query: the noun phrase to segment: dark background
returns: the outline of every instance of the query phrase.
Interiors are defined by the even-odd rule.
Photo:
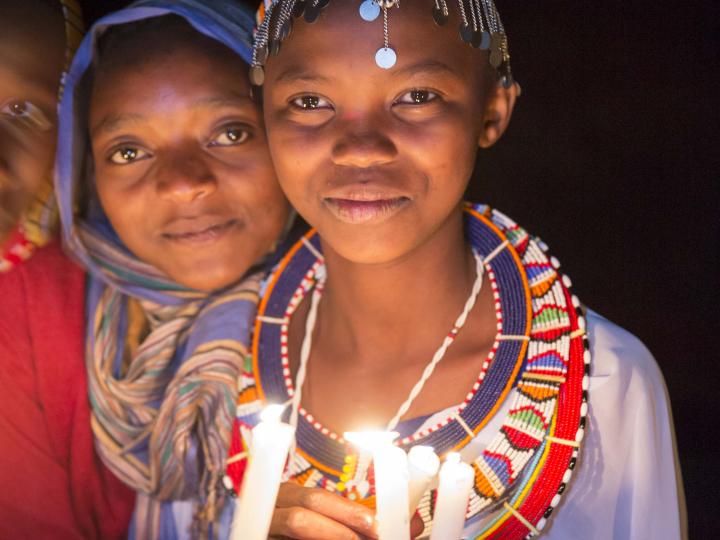
[[[524,90],[508,132],[496,147],[482,154],[471,190],[471,198],[497,207],[547,242],[574,282],[574,290],[587,305],[640,337],[654,354],[666,378],[673,409],[693,539],[714,538],[720,530],[715,512],[720,510],[717,421],[720,353],[716,344],[720,336],[717,305],[720,273],[718,267],[720,200],[718,176],[718,69],[720,2],[664,1],[497,0],[509,37],[513,69]],[[85,1],[89,18],[123,5],[124,1]]]

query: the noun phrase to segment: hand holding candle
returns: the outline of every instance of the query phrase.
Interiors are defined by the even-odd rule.
[[[231,540],[267,540],[268,534],[283,473],[289,450],[294,437],[294,428],[280,421],[284,406],[279,405],[270,405],[263,410],[260,423],[253,429],[249,460],[243,481],[239,498],[236,502],[231,532]]]
[[[430,540],[459,540],[462,536],[462,532],[464,528],[466,511],[474,480],[474,469],[469,465],[462,462],[459,453],[449,452],[440,470],[438,494],[435,509],[433,527]]]

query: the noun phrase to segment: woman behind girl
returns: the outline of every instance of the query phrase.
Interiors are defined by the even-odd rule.
[[[57,190],[67,251],[84,266],[82,270],[64,256],[57,242],[42,250],[28,265],[0,280],[0,419],[6,439],[0,459],[0,485],[19,487],[0,493],[0,532],[7,537],[122,538],[130,527],[131,538],[174,538],[214,535],[227,499],[222,480],[234,416],[238,377],[242,371],[265,258],[273,251],[288,222],[288,206],[276,182],[268,153],[260,111],[250,96],[247,67],[252,18],[232,1],[143,1],[97,22],[88,34],[72,64],[61,108]]]

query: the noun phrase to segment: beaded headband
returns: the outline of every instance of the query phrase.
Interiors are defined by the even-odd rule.
[[[461,19],[459,33],[462,40],[473,47],[489,52],[489,63],[497,72],[503,85],[508,88],[513,84],[507,36],[495,4],[493,0],[434,0],[432,15],[435,23],[442,27],[449,19],[449,3],[456,2]],[[251,83],[260,87],[265,80],[264,67],[269,54],[278,55],[281,44],[292,32],[293,18],[303,17],[306,22],[311,23],[315,22],[324,8],[328,6],[331,0],[265,0],[261,3],[256,20],[257,25],[250,76]],[[383,69],[391,69],[397,61],[397,53],[389,44],[389,10],[400,7],[400,0],[362,0],[359,6],[359,14],[364,21],[373,22],[382,15],[384,42],[375,55],[376,64]]]

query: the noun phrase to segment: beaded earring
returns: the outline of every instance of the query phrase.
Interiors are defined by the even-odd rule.
[[[253,85],[260,86],[264,83],[264,66],[269,54],[278,54],[281,42],[292,33],[292,17],[303,17],[306,22],[311,23],[315,22],[324,8],[329,4],[331,0],[264,0],[258,12],[258,26],[256,32],[250,78]],[[514,84],[511,70],[507,36],[499,14],[493,0],[455,0],[461,20],[459,34],[462,40],[473,47],[489,52],[489,63],[497,72],[504,87],[508,88]],[[382,13],[383,25],[383,44],[375,54],[375,62],[381,69],[390,69],[397,63],[397,52],[390,44],[388,19],[390,8],[400,8],[400,0],[362,0],[359,7],[359,15],[363,21],[372,22],[378,19]],[[433,19],[440,27],[448,23],[450,13],[447,0],[435,0],[432,12]]]

